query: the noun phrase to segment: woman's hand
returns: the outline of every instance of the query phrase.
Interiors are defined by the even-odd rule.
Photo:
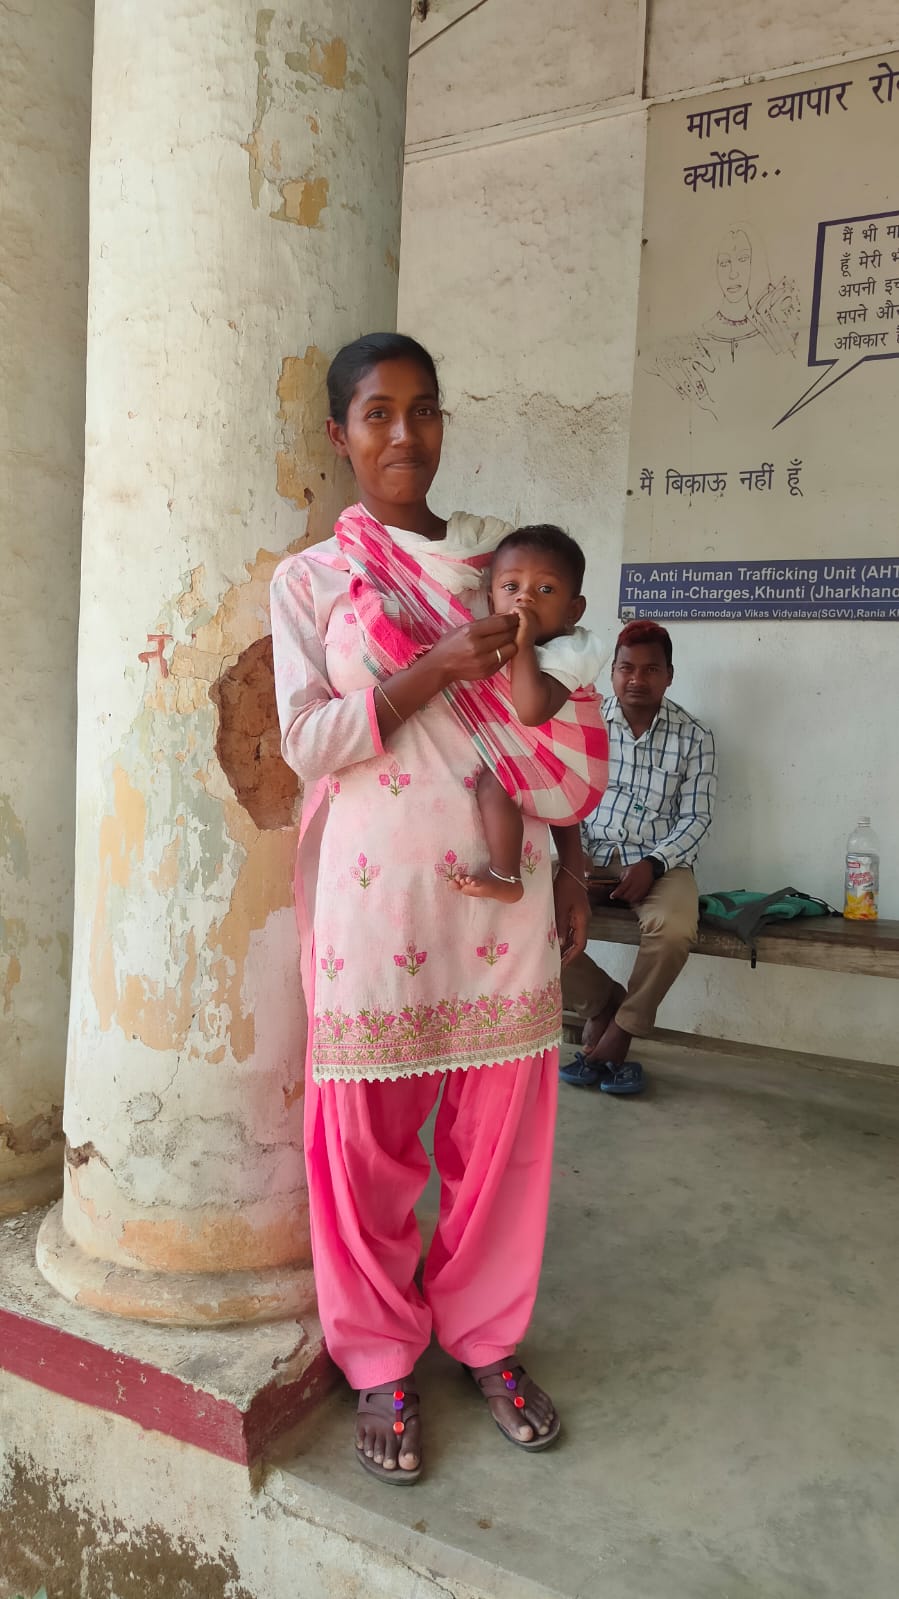
[[[484,679],[496,673],[515,653],[516,616],[491,616],[452,629],[409,666],[387,678],[375,687],[375,710],[381,735],[385,738],[453,682]]]
[[[515,614],[489,616],[450,630],[428,652],[425,658],[429,667],[440,673],[444,686],[457,681],[474,681],[487,678],[499,670],[515,653],[515,641],[518,619]]]
[[[586,948],[590,906],[585,885],[574,878],[567,869],[560,866],[554,882],[554,898],[556,926],[560,942],[562,968],[568,965]]]

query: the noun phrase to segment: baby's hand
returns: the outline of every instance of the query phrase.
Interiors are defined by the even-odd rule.
[[[534,646],[538,626],[538,619],[536,614],[528,605],[515,611],[518,623],[516,635],[516,648],[520,649],[526,646]]]

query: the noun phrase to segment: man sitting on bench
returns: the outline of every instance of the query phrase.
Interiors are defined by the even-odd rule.
[[[594,876],[616,879],[609,900],[632,906],[641,926],[640,947],[626,991],[584,953],[562,970],[563,1004],[585,1021],[581,1053],[559,1072],[564,1082],[616,1094],[638,1094],[646,1082],[641,1064],[626,1059],[632,1038],[652,1032],[658,1006],[684,966],[698,927],[698,892],[691,868],[712,819],[717,783],[715,743],[711,732],[665,695],[673,679],[671,636],[652,621],[630,622],[618,636],[612,666],[613,695],[604,705],[610,742],[608,787],[599,808],[582,824],[583,843]]]

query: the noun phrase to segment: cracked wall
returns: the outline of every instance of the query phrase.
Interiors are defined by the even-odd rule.
[[[43,1582],[51,1599],[145,1599],[153,1592],[170,1599],[371,1599],[465,1599],[491,1599],[496,1591],[487,1560],[457,1556],[465,1576],[445,1577],[435,1571],[431,1540],[406,1539],[401,1548],[385,1549],[375,1535],[367,1540],[364,1519],[350,1528],[339,1515],[336,1522],[320,1494],[275,1465],[256,1473],[152,1432],[137,1431],[133,1422],[47,1392],[36,1407],[32,1384],[0,1374],[0,1592],[32,1595]]]
[[[328,116],[329,91],[336,93],[363,83],[362,73],[348,66],[347,40],[333,33],[329,24],[332,7],[312,6],[315,17],[301,19],[289,11],[257,10],[255,34],[256,87],[254,124],[243,146],[249,158],[249,189],[254,209],[266,204],[271,219],[307,228],[322,227],[322,212],[329,203],[330,177],[317,170],[322,123]],[[291,161],[288,152],[296,148],[297,111],[301,106],[307,139]],[[315,97],[315,109],[306,109],[311,92]]]
[[[220,715],[215,747],[217,757],[237,799],[259,829],[290,827],[295,818],[299,788],[298,778],[281,758],[272,643],[270,635],[250,645],[210,688],[210,695]]]
[[[152,1519],[138,1527],[128,1527],[120,1517],[111,1516],[79,1502],[71,1475],[59,1470],[47,1471],[24,1451],[16,1451],[6,1460],[0,1493],[0,1528],[6,1528],[3,1540],[3,1581],[15,1592],[31,1595],[43,1586],[56,1599],[79,1599],[88,1592],[95,1599],[143,1599],[152,1591],[162,1591],[168,1599],[255,1599],[240,1581],[234,1554],[221,1547],[213,1553],[201,1548],[190,1534],[171,1532]]]
[[[90,997],[99,1034],[126,1039],[156,1059],[119,1117],[72,1141],[93,1158],[69,1164],[68,1213],[72,1235],[88,1244],[101,1232],[122,1262],[178,1271],[282,1265],[302,1253],[305,1206],[301,1151],[302,1006],[292,905],[298,783],[280,757],[267,620],[268,584],[280,554],[262,550],[245,567],[245,582],[230,585],[215,611],[206,601],[205,572],[198,566],[153,625],[171,643],[166,673],[154,661],[146,666],[142,706],[111,767],[111,808],[101,819],[89,952]],[[241,1201],[236,1214],[220,1214],[225,1197]],[[148,928],[162,933],[155,947],[146,945]]]
[[[300,511],[307,511],[306,534],[311,543],[330,536],[339,513],[353,496],[353,481],[348,462],[335,458],[325,431],[327,411],[326,378],[329,360],[322,350],[310,345],[302,356],[288,356],[283,360],[277,386],[278,418],[282,425],[282,444],[277,453],[277,492]],[[390,270],[396,270],[396,259],[388,249],[385,254],[385,263]]]
[[[0,502],[0,677],[3,687],[0,739],[0,1150],[0,1211],[48,1197],[61,1179],[61,1138],[26,1133],[47,1125],[62,1099],[72,917],[74,826],[75,661],[78,602],[88,244],[87,221],[92,7],[88,0],[57,0],[51,24],[45,7],[4,7],[0,65],[0,158],[3,168],[3,224],[0,234]]]

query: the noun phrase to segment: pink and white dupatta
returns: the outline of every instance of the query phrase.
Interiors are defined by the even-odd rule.
[[[555,825],[573,825],[596,808],[606,787],[608,768],[608,738],[601,710],[602,698],[592,687],[575,691],[555,718],[539,727],[527,727],[516,719],[507,671],[498,672],[488,680],[452,683],[443,693],[485,765],[496,774],[508,793],[528,814]],[[362,635],[364,660],[375,678],[386,677],[408,666],[451,628],[475,620],[460,600],[434,578],[359,504],[345,510],[336,525],[337,541],[351,569],[350,596]],[[471,565],[479,571],[490,565],[491,554],[472,556]],[[397,620],[386,614],[385,598],[399,608]]]

